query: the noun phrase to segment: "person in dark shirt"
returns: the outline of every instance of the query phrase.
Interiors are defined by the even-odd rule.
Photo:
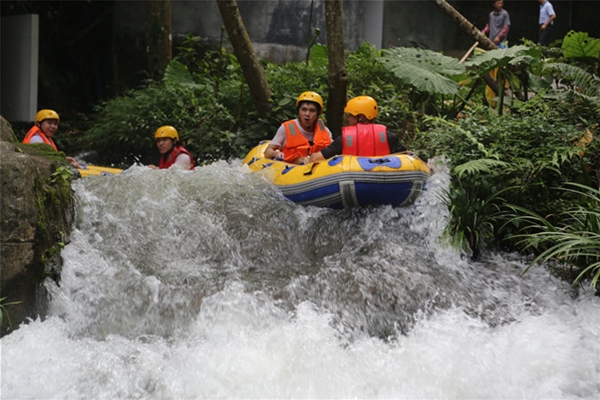
[[[482,31],[483,35],[489,33],[489,39],[495,43],[500,48],[504,49],[508,48],[507,36],[510,29],[511,23],[509,15],[507,11],[503,9],[503,0],[494,0],[493,5],[494,11],[490,12],[489,17],[489,22]]]
[[[387,131],[387,127],[383,125],[374,123],[378,113],[378,107],[376,102],[371,96],[359,96],[349,100],[344,110],[348,115],[349,126],[342,127],[342,135],[338,136],[330,145],[318,152],[311,154],[310,158],[310,162],[316,162],[324,160],[340,154],[346,155],[369,156],[377,156],[384,155],[406,151],[405,147],[399,140],[395,134]]]

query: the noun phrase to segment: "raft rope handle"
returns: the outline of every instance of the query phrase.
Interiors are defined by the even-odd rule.
[[[317,165],[318,163],[316,162],[314,163],[311,164],[313,165],[309,165],[306,172],[304,172],[304,176],[312,175],[313,171]]]

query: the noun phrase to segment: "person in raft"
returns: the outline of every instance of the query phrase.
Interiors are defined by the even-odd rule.
[[[190,152],[182,146],[177,144],[179,137],[177,130],[172,126],[165,125],[157,129],[154,136],[158,149],[161,155],[158,166],[153,165],[149,165],[150,168],[155,169],[166,169],[172,166],[186,170],[194,170],[194,160]]]
[[[48,109],[41,109],[36,115],[34,125],[28,132],[23,140],[23,143],[30,144],[42,143],[47,144],[54,148],[55,151],[59,151],[52,138],[56,134],[60,120],[58,113],[56,111]],[[80,169],[83,167],[72,157],[67,156],[66,159],[76,168]]]
[[[264,156],[268,158],[282,160],[289,163],[300,164],[308,162],[310,154],[318,152],[327,146],[332,142],[332,134],[320,117],[323,111],[323,102],[322,98],[317,92],[307,91],[299,95],[296,103],[298,115],[298,118],[282,123],[272,140],[265,151]]]
[[[335,139],[330,145],[319,152],[313,153],[310,157],[310,162],[318,162],[340,154],[346,155],[365,156],[379,156],[406,151],[405,147],[399,140],[395,134],[387,131],[387,127],[383,125],[374,123],[374,121],[378,114],[378,107],[376,102],[372,97],[366,96],[359,96],[349,100],[344,110],[348,115],[349,126],[342,127],[342,134]]]

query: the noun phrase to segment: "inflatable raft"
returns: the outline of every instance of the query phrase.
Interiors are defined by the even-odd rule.
[[[247,154],[243,162],[251,171],[263,173],[270,181],[274,183],[286,198],[298,204],[335,208],[347,208],[372,205],[406,206],[412,203],[423,189],[431,172],[424,161],[408,153],[398,153],[385,156],[371,157],[349,156],[336,156],[324,161],[302,165],[296,165],[265,158],[264,153],[270,141],[263,141]]]
[[[81,177],[96,176],[106,176],[119,174],[123,171],[122,169],[107,167],[88,165],[82,164],[83,168],[78,170],[81,176]]]

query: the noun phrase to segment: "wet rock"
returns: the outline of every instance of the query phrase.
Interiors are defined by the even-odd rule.
[[[1,310],[3,314],[0,336],[8,333],[29,318],[44,317],[46,310],[46,296],[42,283],[47,276],[57,279],[61,270],[60,250],[66,241],[71,230],[74,213],[74,205],[70,187],[72,170],[63,153],[58,153],[46,145],[25,145],[18,142],[10,125],[5,119],[0,117],[1,136],[0,149],[0,300]]]

